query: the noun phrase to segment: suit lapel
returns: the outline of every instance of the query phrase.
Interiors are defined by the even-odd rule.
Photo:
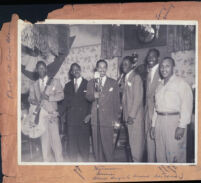
[[[37,80],[35,84],[35,88],[34,86],[35,90],[35,92],[37,100],[40,100],[41,93],[40,89],[39,80]]]
[[[128,83],[132,84],[132,80],[135,76],[136,74],[134,70],[133,69],[129,76],[127,80],[126,81],[125,85],[126,85],[127,88],[129,84]]]
[[[102,91],[104,94],[108,92],[107,91],[109,90],[110,85],[108,77],[106,77],[106,80],[104,85]]]
[[[155,73],[154,76],[153,80],[151,84],[149,93],[155,92],[154,91],[158,83],[160,77],[159,74],[159,68],[158,68]]]

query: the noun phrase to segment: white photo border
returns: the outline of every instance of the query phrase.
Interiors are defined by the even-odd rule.
[[[140,165],[175,165],[173,166],[180,165],[184,166],[189,165],[197,165],[198,161],[197,159],[198,155],[198,98],[199,100],[198,93],[198,38],[198,21],[196,20],[184,21],[186,20],[129,20],[114,20],[110,19],[104,20],[99,20],[91,19],[87,20],[75,19],[47,19],[43,22],[38,22],[35,24],[106,24],[117,25],[128,24],[133,25],[144,24],[148,24],[171,25],[195,25],[196,29],[195,57],[195,89],[196,87],[195,94],[195,152],[194,150],[195,156],[195,163],[151,163],[145,162],[141,163],[127,162],[112,162],[110,163],[106,162],[102,163],[96,162],[22,162],[21,159],[21,103],[21,32],[24,25],[31,25],[31,23],[25,22],[22,20],[18,20],[18,27],[17,32],[18,30],[17,44],[18,42],[17,49],[18,49],[17,54],[18,55],[17,62],[17,84],[18,82],[17,91],[17,153],[18,165],[49,165],[53,166],[58,165],[58,166],[65,165],[117,165],[133,165],[131,166]]]

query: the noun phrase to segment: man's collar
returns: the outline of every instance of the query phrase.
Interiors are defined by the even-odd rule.
[[[77,79],[77,82],[81,82],[82,81],[82,77],[80,75],[80,77],[76,79],[75,77],[74,80],[74,84]]]
[[[171,76],[166,84],[164,83],[164,79],[162,79],[163,86],[165,84],[166,85],[172,81],[172,79],[173,81],[176,76],[173,72],[172,76]]]
[[[133,71],[133,69],[131,69],[126,75],[125,77],[127,80]]]
[[[45,83],[48,79],[48,76],[47,75],[42,79],[43,78],[39,78],[40,81],[45,81]]]
[[[147,67],[147,70],[148,72],[157,70],[158,66],[159,68],[159,63],[157,64],[151,68]]]

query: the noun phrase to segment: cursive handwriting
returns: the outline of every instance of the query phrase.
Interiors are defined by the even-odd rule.
[[[158,20],[163,19],[167,19],[167,17],[171,9],[175,7],[173,6],[175,5],[171,4],[167,7],[165,6],[163,6],[158,14],[156,14],[156,17]]]
[[[85,180],[84,175],[83,177],[82,172],[79,166],[74,166],[76,167],[72,170],[83,180]]]
[[[8,34],[6,36],[6,41],[8,44],[8,53],[6,57],[7,63],[7,70],[8,74],[7,85],[8,85],[7,89],[6,94],[9,99],[13,99],[13,83],[11,78],[12,76],[12,68],[11,63],[12,59],[11,54],[10,41],[11,43],[10,30],[10,23],[9,25]]]
[[[181,172],[179,173],[176,166],[168,166],[162,165],[157,167],[158,170],[156,174],[151,174],[151,172],[149,172],[138,174],[134,172],[126,174],[127,175],[120,175],[119,173],[121,172],[121,168],[110,167],[100,166],[94,166],[95,174],[96,175],[91,178],[95,181],[111,181],[109,180],[116,181],[127,181],[135,179],[140,179],[144,180],[155,179],[155,180],[160,179],[177,179],[182,180],[183,178],[183,172]],[[119,171],[116,171],[117,170]]]

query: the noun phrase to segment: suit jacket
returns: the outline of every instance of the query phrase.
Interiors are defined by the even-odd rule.
[[[135,123],[143,124],[143,113],[144,109],[143,104],[143,83],[141,78],[139,74],[138,74],[133,70],[126,81],[125,82],[123,93],[122,101],[123,113],[123,117],[126,122],[129,116],[135,118],[136,118]]]
[[[91,106],[90,102],[86,100],[87,85],[88,81],[87,80],[83,78],[81,83],[79,87],[77,92],[75,92],[74,83],[74,81],[73,80],[69,82],[65,85],[64,92],[64,96],[63,107],[64,112],[66,112],[66,118],[68,126],[78,126],[76,125],[84,126],[88,126],[90,125],[86,124],[83,122],[85,117],[89,114],[90,114]]]
[[[114,121],[117,121],[119,117],[120,111],[120,102],[119,89],[117,81],[111,78],[107,77],[104,86],[100,95],[99,102],[99,112],[100,126],[105,127],[112,127]],[[87,91],[86,98],[90,101],[94,103],[92,103],[91,120],[91,124],[96,126],[97,124],[97,100],[95,100],[94,95],[95,90],[94,83],[94,79],[93,79],[89,81],[87,87]]]
[[[146,132],[150,129],[151,125],[151,121],[154,111],[154,107],[155,103],[154,101],[155,91],[160,81],[160,79],[159,68],[158,68],[155,73],[151,84],[150,87],[150,89],[148,89],[148,84],[149,86],[148,80],[148,76],[147,74],[146,85],[146,100],[145,109],[146,115],[145,124],[145,128]]]
[[[54,112],[58,110],[57,102],[63,100],[64,96],[63,89],[61,85],[59,80],[57,79],[52,79],[50,85],[48,85],[45,93],[49,96],[49,100],[44,100],[42,103],[42,107],[48,112]],[[29,96],[28,100],[30,101],[32,99],[37,100],[39,103],[41,94],[40,88],[39,81],[38,79],[37,81],[35,81],[33,85],[30,86]]]

